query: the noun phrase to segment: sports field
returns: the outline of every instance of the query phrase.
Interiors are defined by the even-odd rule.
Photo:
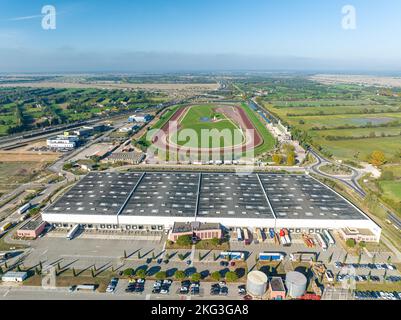
[[[223,104],[206,104],[192,105],[176,108],[174,114],[170,114],[154,126],[154,128],[160,128],[164,134],[160,135],[153,135],[151,139],[152,145],[162,152],[168,154],[174,152],[189,152],[196,154],[226,153],[230,151],[235,159],[242,157],[248,151],[254,152],[254,156],[272,149],[275,144],[275,140],[258,117],[246,104],[239,105]]]
[[[179,123],[178,131],[171,136],[170,141],[180,146],[205,148],[220,147],[229,147],[235,145],[242,144],[245,138],[239,125],[225,115],[222,108],[231,108],[229,107],[218,107],[214,105],[197,105],[188,108]],[[223,136],[214,145],[212,139],[203,139],[201,134],[208,134],[208,132]],[[224,131],[227,139],[224,139]]]

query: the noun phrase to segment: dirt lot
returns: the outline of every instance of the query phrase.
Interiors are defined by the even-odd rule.
[[[43,172],[46,167],[49,164],[45,162],[31,161],[25,161],[23,162],[14,160],[9,162],[0,161],[0,194],[6,193],[16,188],[20,185],[27,182],[31,181],[34,177]]]
[[[9,151],[3,152],[5,151],[0,151],[0,162],[34,162],[43,163],[52,162],[58,159],[59,158],[59,154],[50,152],[45,152],[41,153],[37,152],[27,152]]]

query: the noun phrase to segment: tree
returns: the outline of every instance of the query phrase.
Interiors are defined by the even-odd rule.
[[[191,276],[191,280],[195,282],[199,281],[201,278],[201,274],[197,273],[193,273]]]
[[[76,277],[77,276],[75,268],[73,266],[72,270],[73,276]]]
[[[370,156],[369,161],[372,165],[376,166],[380,166],[384,164],[386,161],[384,153],[381,151],[373,151],[371,155]]]
[[[184,236],[179,236],[177,239],[176,244],[180,246],[190,246],[192,243],[192,239],[190,235],[182,235]]]
[[[132,268],[127,268],[129,269],[125,269],[123,272],[123,275],[128,277],[132,276],[134,272]]]
[[[279,154],[275,154],[272,156],[272,160],[276,165],[280,165],[282,161],[282,156]]]
[[[137,270],[135,275],[140,278],[145,278],[146,276],[146,271],[143,269],[139,269]]]
[[[124,251],[124,256],[125,260],[127,258],[127,254],[125,249]]]
[[[157,272],[155,276],[157,278],[155,279],[162,280],[166,279],[167,275],[165,271],[161,271]]]
[[[216,271],[211,274],[211,278],[215,281],[220,281],[221,277],[221,275],[219,271]]]
[[[358,245],[359,245],[359,247],[363,249],[364,248],[366,247],[366,242],[364,241],[360,241]]]
[[[287,158],[287,164],[288,166],[292,166],[295,165],[296,162],[295,157],[295,153],[292,151],[288,153]]]
[[[237,276],[236,272],[230,271],[226,273],[225,278],[227,282],[236,282],[234,281],[238,280],[238,274]]]
[[[174,277],[178,280],[183,280],[186,276],[185,272],[180,270],[178,270],[174,273]]]
[[[185,255],[184,255],[180,253],[179,255],[178,253],[178,257],[182,262],[185,258]]]
[[[347,239],[346,242],[347,247],[352,248],[354,248],[356,244],[356,241],[353,239]]]

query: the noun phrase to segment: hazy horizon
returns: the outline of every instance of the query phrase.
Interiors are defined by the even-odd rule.
[[[149,72],[259,70],[300,71],[324,70],[328,72],[401,72],[401,43],[394,38],[401,29],[401,21],[398,14],[401,10],[401,2],[394,0],[388,0],[384,4],[373,0],[354,0],[351,4],[355,9],[355,29],[345,30],[342,24],[345,14],[341,10],[349,3],[341,0],[326,1],[312,0],[306,2],[253,0],[248,1],[174,0],[132,1],[116,0],[112,2],[56,0],[49,4],[56,8],[55,30],[44,30],[41,25],[43,16],[41,12],[44,3],[38,0],[5,2],[0,0],[0,73],[45,72]]]

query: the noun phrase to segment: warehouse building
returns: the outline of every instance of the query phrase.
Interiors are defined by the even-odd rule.
[[[257,228],[283,228],[296,229],[300,232],[317,231],[324,229],[369,229],[374,236],[375,241],[379,241],[381,229],[359,209],[328,187],[308,175],[256,174],[169,172],[91,172],[62,197],[43,212],[43,220],[52,223],[56,226],[69,228],[75,224],[80,224],[84,227],[98,229],[138,229],[161,230],[173,228],[174,223],[187,223],[195,221],[202,223],[213,223],[220,224],[226,228],[242,227]]]

